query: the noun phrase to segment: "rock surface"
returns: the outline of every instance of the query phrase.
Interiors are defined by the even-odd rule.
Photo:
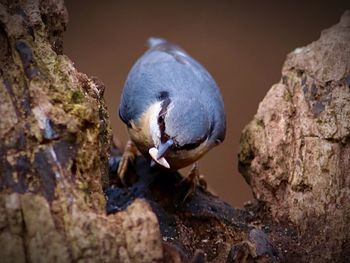
[[[298,48],[289,54],[283,68],[281,81],[273,86],[260,104],[256,115],[242,133],[239,160],[240,170],[251,187],[255,198],[265,203],[275,220],[288,220],[295,224],[300,232],[303,250],[310,255],[313,262],[325,262],[350,256],[350,111],[350,12],[346,11],[338,24],[322,32],[320,39],[305,47]]]

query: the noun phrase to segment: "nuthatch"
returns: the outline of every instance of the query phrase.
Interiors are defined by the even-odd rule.
[[[223,99],[215,81],[204,67],[178,46],[160,38],[149,38],[149,49],[134,65],[129,73],[122,93],[119,111],[120,118],[128,127],[128,131],[132,141],[143,155],[151,158],[164,167],[176,170],[195,162],[209,150],[223,141],[225,137],[226,124]]]

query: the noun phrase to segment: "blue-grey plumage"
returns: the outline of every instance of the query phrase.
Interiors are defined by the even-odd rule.
[[[128,125],[129,134],[141,153],[148,157],[149,150],[154,147],[158,149],[162,148],[162,152],[158,155],[158,159],[164,157],[172,169],[178,169],[186,166],[196,161],[210,149],[224,140],[226,123],[223,100],[219,90],[214,80],[204,67],[179,47],[163,39],[152,37],[149,41],[150,48],[133,66],[128,76],[123,91],[119,111],[120,118]]]

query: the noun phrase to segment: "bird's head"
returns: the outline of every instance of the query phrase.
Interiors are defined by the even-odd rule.
[[[195,98],[177,99],[173,100],[167,98],[154,104],[150,113],[149,123],[150,135],[152,139],[154,147],[150,148],[149,153],[154,161],[167,168],[172,168],[172,161],[184,162],[174,166],[186,166],[201,157],[208,147],[204,147],[211,133],[211,123],[209,115],[204,106]],[[168,161],[170,159],[170,165]]]

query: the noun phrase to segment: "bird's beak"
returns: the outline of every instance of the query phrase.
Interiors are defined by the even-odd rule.
[[[169,163],[168,163],[164,157],[167,152],[169,151],[170,147],[174,144],[173,140],[170,139],[165,142],[166,143],[161,143],[158,147],[158,149],[154,147],[153,147],[149,149],[149,153],[153,160],[159,164],[169,169],[170,167]]]
[[[174,143],[172,139],[168,139],[165,143],[161,143],[158,148],[157,159],[158,160],[165,156],[165,155],[169,150],[170,148]]]

